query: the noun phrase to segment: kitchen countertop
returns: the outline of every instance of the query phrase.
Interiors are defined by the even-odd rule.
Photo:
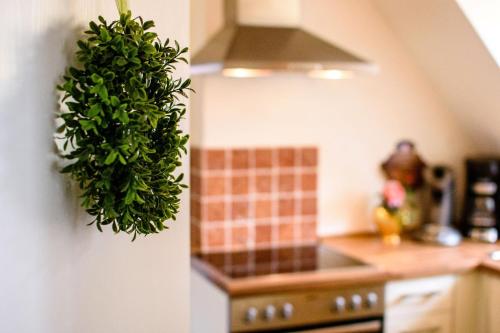
[[[380,238],[374,235],[351,235],[353,236],[331,237],[325,238],[321,242],[344,254],[348,255],[366,262],[369,266],[337,271],[317,271],[309,272],[267,275],[245,278],[232,279],[225,276],[202,260],[192,256],[192,267],[205,276],[233,297],[254,294],[276,292],[286,292],[305,288],[316,289],[349,285],[368,285],[392,280],[423,277],[435,275],[454,274],[463,273],[477,269],[486,270],[500,275],[500,263],[489,259],[488,255],[491,251],[500,249],[500,244],[487,244],[465,241],[458,247],[442,247],[419,243],[409,240],[405,240],[398,246],[388,246],[383,244]]]
[[[420,243],[410,240],[403,240],[399,246],[385,246],[377,235],[358,235],[356,236],[334,237],[323,239],[324,243],[340,252],[359,259],[375,266],[389,275],[391,280],[422,277],[436,275],[464,273],[476,269],[486,269],[500,274],[500,262],[489,259],[489,252],[500,249],[500,243],[494,244],[479,243],[466,240],[456,247],[446,247]]]

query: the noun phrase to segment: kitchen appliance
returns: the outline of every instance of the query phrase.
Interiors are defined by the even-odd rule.
[[[475,158],[466,160],[466,185],[464,205],[464,213],[461,227],[463,234],[474,240],[493,243],[497,241],[498,237],[498,233],[500,213],[499,207],[500,201],[500,193],[499,189],[500,181],[500,158]]]
[[[425,215],[424,219],[424,223],[421,228],[417,231],[415,235],[417,239],[425,242],[448,246],[455,246],[460,244],[462,238],[459,232],[451,226],[453,221],[455,186],[455,180],[452,170],[444,166],[433,166],[427,175],[426,180],[427,185],[426,192],[426,206],[424,210]]]
[[[195,75],[221,72],[223,75],[237,77],[265,76],[275,72],[287,72],[304,73],[312,77],[335,79],[348,78],[359,72],[375,73],[378,67],[371,63],[298,27],[300,20],[301,2],[297,0],[289,0],[284,7],[280,1],[263,0],[257,1],[225,0],[225,25],[202,49],[193,56],[191,63],[191,73]],[[272,21],[263,23],[258,20],[259,14],[265,16],[273,12],[280,12],[293,13],[285,17],[287,22]],[[242,7],[258,17],[251,22],[240,22],[240,15]],[[291,19],[298,22],[289,23],[290,16],[295,17]]]
[[[306,287],[295,291],[264,293],[231,297],[229,304],[229,325],[228,332],[312,332],[335,333],[352,332],[383,332],[384,292],[384,283],[372,283],[367,285],[339,286],[312,290]],[[279,279],[285,274],[299,275],[305,272],[319,272],[327,270],[343,271],[367,266],[367,264],[339,253],[322,245],[261,249],[250,251],[217,253],[197,255],[197,259],[201,260],[228,278],[236,280],[257,278],[264,275]]]

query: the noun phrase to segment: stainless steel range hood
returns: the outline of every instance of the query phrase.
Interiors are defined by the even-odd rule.
[[[338,79],[351,77],[358,73],[373,73],[377,72],[377,66],[298,27],[283,27],[239,24],[236,19],[236,2],[232,0],[226,0],[226,26],[212,38],[192,59],[192,75],[202,74],[221,73],[228,76],[243,77],[263,76],[278,72],[293,72],[306,74],[312,77]]]

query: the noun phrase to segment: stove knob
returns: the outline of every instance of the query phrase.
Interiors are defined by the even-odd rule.
[[[378,296],[375,292],[371,292],[367,294],[366,299],[366,303],[368,308],[372,308],[376,307],[376,306],[378,302]]]
[[[346,309],[346,300],[344,297],[340,296],[338,296],[337,298],[336,296],[333,306],[333,310],[336,312],[340,313],[345,311]]]
[[[351,298],[351,310],[356,311],[360,310],[362,306],[362,303],[363,301],[361,296],[357,294],[353,294]]]
[[[285,303],[282,308],[282,315],[284,319],[289,319],[292,317],[294,309],[294,306],[290,303]]]
[[[271,305],[267,305],[264,311],[264,318],[268,321],[272,321],[270,320],[274,319],[276,313],[276,309],[275,306]]]
[[[251,308],[248,308],[245,315],[245,319],[247,323],[254,323],[257,318],[258,312],[257,308],[253,307],[249,307]]]

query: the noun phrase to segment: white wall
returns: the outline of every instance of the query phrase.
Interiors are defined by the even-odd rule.
[[[430,163],[446,163],[456,168],[461,178],[463,156],[473,150],[473,145],[443,101],[435,92],[425,74],[421,71],[394,32],[389,28],[372,1],[330,0],[304,0],[302,4],[302,25],[309,30],[379,64],[381,72],[378,76],[336,81],[315,80],[301,77],[278,77],[247,79],[235,79],[216,76],[196,78],[195,83],[198,92],[193,99],[193,143],[208,147],[235,146],[300,145],[312,144],[320,146],[320,229],[337,233],[370,230],[373,226],[369,209],[383,182],[378,167],[392,150],[395,143],[402,138],[414,140],[423,157]],[[191,41],[194,53],[217,28],[220,21],[214,23],[213,12],[221,8],[211,0],[212,7],[196,11],[206,5],[204,0],[192,0],[192,28]]]
[[[425,73],[450,110],[454,113],[470,136],[483,154],[497,155],[500,150],[500,132],[497,125],[500,121],[499,107],[500,103],[500,69],[471,23],[460,7],[456,0],[416,0],[403,2],[398,0],[376,0],[377,4],[393,30]],[[492,4],[490,9],[497,22],[500,15],[500,7]],[[486,1],[475,1],[476,10],[474,14],[479,15],[479,10]],[[483,24],[488,22],[488,15],[482,19]],[[498,31],[495,34],[498,39]]]
[[[189,332],[189,243],[188,200],[184,200],[181,217],[169,231],[131,243],[128,236],[115,236],[110,229],[101,234],[93,227],[86,227],[88,217],[80,209],[71,186],[57,171],[52,147],[53,113],[57,109],[54,87],[63,71],[74,44],[75,34],[82,29],[79,25],[102,14],[109,19],[117,17],[113,1],[22,0],[2,2],[0,37],[2,45],[0,49],[0,319],[0,332],[30,333],[173,332]],[[185,1],[132,1],[133,13],[156,20],[159,36],[177,38],[184,46],[188,41],[189,2]],[[187,76],[187,66],[179,72]]]

